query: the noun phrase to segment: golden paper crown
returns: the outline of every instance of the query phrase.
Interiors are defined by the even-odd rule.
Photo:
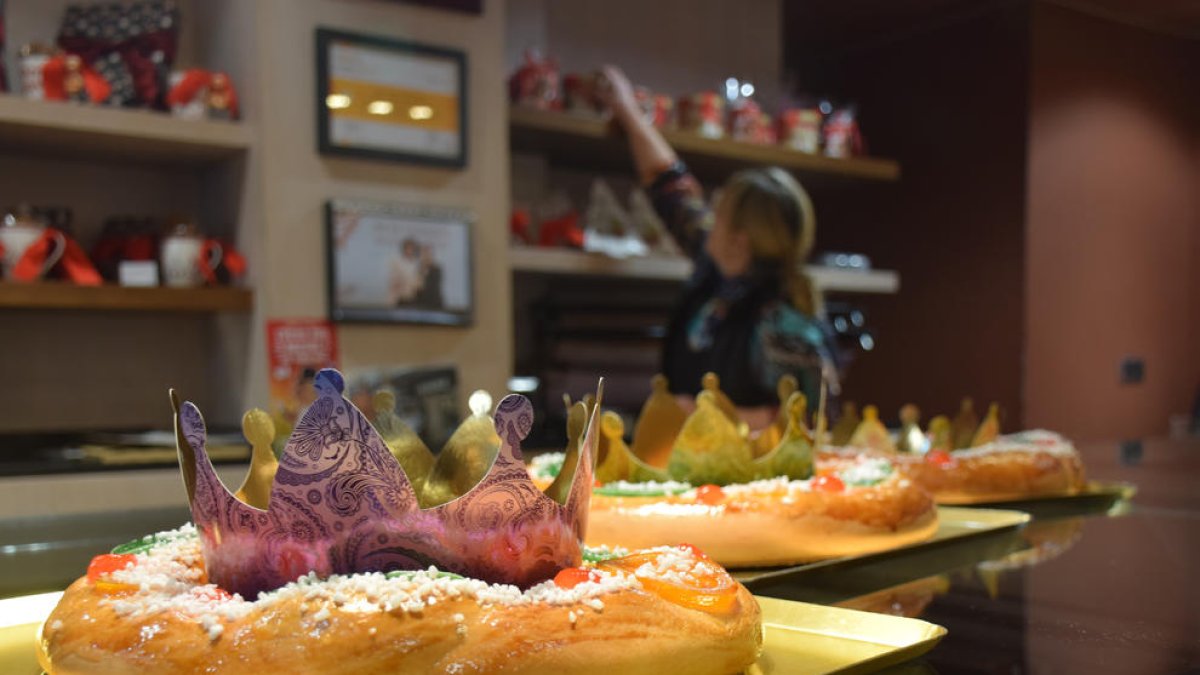
[[[871,405],[865,406],[861,420],[853,403],[844,403],[842,419],[832,428],[830,443],[835,446],[850,446],[888,452],[923,453],[934,450],[950,451],[981,446],[996,440],[1000,436],[999,405],[993,402],[981,423],[974,411],[972,398],[962,398],[959,412],[953,420],[943,415],[933,417],[926,432],[920,430],[920,410],[915,404],[907,404],[900,409],[901,428],[898,437],[894,439],[878,417],[878,409]]]
[[[781,405],[776,419],[766,428],[752,433],[732,402],[721,390],[718,375],[709,372],[702,380],[703,389],[696,398],[696,408],[689,416],[670,393],[666,376],[656,374],[651,383],[651,393],[644,405],[635,426],[631,446],[624,442],[624,423],[616,412],[606,411],[601,414],[597,480],[602,483],[617,481],[683,481],[695,484],[727,484],[777,476],[804,480],[812,475],[814,435],[806,425],[807,401],[793,376],[781,378],[777,390]]]

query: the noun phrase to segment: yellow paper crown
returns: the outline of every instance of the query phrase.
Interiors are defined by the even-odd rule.
[[[675,480],[699,484],[711,483],[720,485],[777,476],[805,479],[812,474],[813,434],[806,425],[807,400],[792,376],[781,378],[777,390],[781,404],[779,414],[768,427],[753,433],[737,413],[737,408],[721,390],[718,375],[707,373],[702,380],[703,389],[696,398],[696,409],[688,415],[669,391],[667,379],[658,374],[651,381],[651,393],[643,406],[633,432],[632,447],[624,443],[624,423],[614,411],[602,413],[596,478],[601,484],[621,480],[638,482]]]

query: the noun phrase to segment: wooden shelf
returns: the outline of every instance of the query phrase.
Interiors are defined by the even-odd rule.
[[[652,256],[618,259],[603,255],[562,248],[511,247],[509,252],[510,266],[514,272],[532,273],[553,275],[603,276],[666,281],[684,281],[690,275],[692,266],[689,260],[678,257]],[[825,292],[841,292],[891,294],[898,292],[900,282],[898,273],[888,270],[875,270],[863,271],[809,265],[806,270],[816,284]]]
[[[244,123],[206,120],[185,120],[157,111],[115,108],[64,102],[30,100],[14,95],[0,95],[0,149],[29,151],[50,156],[172,164],[203,164],[235,156],[252,146],[253,135]]]
[[[0,309],[103,310],[179,312],[247,312],[253,308],[253,292],[247,289],[223,287],[178,289],[161,287],[81,286],[72,284],[51,282],[27,284],[0,282]]]
[[[899,164],[893,160],[867,157],[839,159],[805,153],[777,146],[760,145],[720,139],[709,139],[690,133],[666,131],[664,137],[694,171],[703,175],[723,177],[738,169],[774,165],[811,178],[897,181],[900,174]],[[603,120],[569,113],[538,110],[514,105],[509,108],[510,140],[513,151],[546,154],[555,163],[577,166],[622,168],[630,172],[632,165],[625,145]]]

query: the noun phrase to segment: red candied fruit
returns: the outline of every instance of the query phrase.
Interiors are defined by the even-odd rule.
[[[706,484],[696,488],[696,500],[701,503],[709,505],[717,505],[721,503],[725,500],[726,496],[721,487],[714,484]]]
[[[927,453],[925,458],[927,462],[937,466],[944,466],[952,463],[954,460],[950,453],[944,450],[933,450]]]
[[[840,478],[832,474],[824,474],[816,477],[813,481],[812,486],[814,490],[833,493],[837,492],[841,492],[845,490],[845,484]]]
[[[94,557],[87,568],[87,578],[94,583],[116,572],[136,563],[136,554],[102,554]]]

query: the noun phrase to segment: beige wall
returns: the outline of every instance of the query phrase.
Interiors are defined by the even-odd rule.
[[[343,367],[457,363],[463,394],[481,386],[500,393],[512,364],[510,276],[507,264],[508,169],[503,54],[503,0],[487,0],[482,17],[386,2],[264,0],[259,6],[259,64],[263,77],[256,99],[260,108],[264,202],[257,315],[249,374],[251,401],[265,401],[266,368],[261,324],[266,318],[309,317],[326,315],[323,205],[328,198],[357,198],[468,208],[477,215],[473,242],[475,258],[475,324],[468,328],[340,324],[339,337]],[[408,164],[324,158],[316,153],[314,30],[317,25],[463,49],[468,55],[469,166],[464,170],[434,169]]]
[[[1197,161],[1198,98],[1195,87],[1197,44],[1039,4],[1034,14],[1028,181],[1026,348],[1024,391],[1027,424],[1057,429],[1080,440],[1125,438],[1165,434],[1169,415],[1188,411],[1200,380],[1197,269],[1200,265],[1200,165]],[[1142,385],[1118,384],[1118,363],[1129,354],[1145,358],[1146,378]]]

